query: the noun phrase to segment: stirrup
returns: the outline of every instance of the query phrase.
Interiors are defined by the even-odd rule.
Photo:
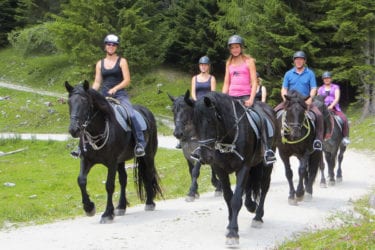
[[[135,157],[141,157],[145,155],[145,151],[143,146],[142,145],[138,143],[135,147],[134,149],[134,153]]]
[[[277,160],[275,155],[273,151],[270,149],[269,149],[265,151],[264,156],[264,160],[267,165],[277,162],[275,161]]]
[[[322,151],[322,142],[320,140],[316,139],[315,141],[314,139],[313,145],[313,149],[318,151]]]
[[[350,139],[348,137],[344,137],[342,140],[342,144],[345,146],[348,146],[346,145],[350,144]]]
[[[79,148],[77,148],[77,149],[70,152],[70,154],[72,157],[76,159],[80,157],[81,156],[81,152]]]

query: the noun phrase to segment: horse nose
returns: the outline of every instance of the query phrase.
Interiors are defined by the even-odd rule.
[[[78,138],[79,136],[79,131],[78,127],[74,126],[70,126],[69,128],[69,132],[73,138]]]
[[[174,134],[173,132],[174,136],[178,139],[181,139],[183,135],[182,131],[180,131],[174,130]]]

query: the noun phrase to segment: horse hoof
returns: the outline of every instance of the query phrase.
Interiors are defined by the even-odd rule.
[[[222,197],[223,196],[223,192],[221,191],[215,191],[214,193],[214,197]]]
[[[126,209],[115,209],[115,215],[118,216],[124,216],[126,211]]]
[[[86,215],[90,217],[94,216],[96,213],[96,209],[94,206],[92,210],[88,212],[86,210]]]
[[[342,183],[343,179],[342,177],[337,177],[336,179],[337,183]]]
[[[327,188],[327,184],[325,183],[320,183],[320,187],[323,188]]]
[[[293,206],[297,206],[298,204],[296,199],[288,199],[288,204]]]
[[[262,228],[263,224],[263,222],[258,220],[254,220],[254,218],[251,223],[251,227],[254,228]]]
[[[229,237],[227,237],[226,240],[226,245],[230,247],[238,247],[239,245],[239,238]]]
[[[335,186],[336,182],[334,181],[329,181],[328,184],[330,186]]]
[[[153,204],[146,204],[145,207],[145,211],[154,211],[156,206]]]
[[[306,192],[306,193],[303,199],[304,201],[308,202],[312,200],[312,194]]]
[[[186,196],[185,201],[188,202],[194,202],[195,200],[195,196]]]
[[[304,195],[300,196],[297,196],[296,199],[297,202],[300,202],[304,200]]]
[[[102,217],[100,221],[100,224],[109,224],[113,222],[113,216],[109,217]]]

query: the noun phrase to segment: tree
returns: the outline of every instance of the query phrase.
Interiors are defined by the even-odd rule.
[[[0,1],[0,48],[5,46],[8,45],[7,34],[7,33],[11,31],[18,26],[18,24],[16,20],[16,9],[18,5],[18,1],[14,0],[2,0],[4,1]]]
[[[325,28],[325,49],[322,49],[320,56],[322,58],[321,63],[327,68],[331,68],[338,80],[350,80],[351,83],[358,86],[360,90],[359,100],[363,105],[361,120],[370,115],[375,115],[375,2],[370,0],[339,0],[341,1],[325,0],[324,3],[328,9],[326,17],[316,24]]]
[[[167,56],[167,61],[180,66],[192,73],[197,67],[197,63],[200,57],[205,55],[209,56],[213,64],[214,64],[222,60],[223,50],[221,44],[217,45],[217,38],[215,32],[210,28],[209,24],[213,19],[214,21],[218,8],[215,0],[193,0],[189,1],[177,1],[172,5],[169,14],[169,21],[171,45],[168,49]]]

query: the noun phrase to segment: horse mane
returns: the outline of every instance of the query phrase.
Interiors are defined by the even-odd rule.
[[[213,115],[210,109],[215,109],[215,114],[217,118],[223,123],[225,128],[230,129],[233,125],[233,120],[235,119],[233,113],[233,108],[232,103],[234,100],[232,97],[226,94],[214,91],[208,93],[203,97],[196,101],[194,111],[194,119],[202,119],[202,117],[208,117]]]
[[[285,103],[285,107],[288,108],[292,105],[296,103],[300,104],[303,108],[303,109],[307,110],[307,105],[305,101],[305,100],[309,98],[310,97],[305,97],[297,91],[295,90],[290,90],[285,96],[286,100]]]
[[[104,96],[94,89],[90,88],[86,90],[87,93],[91,98],[95,107],[96,108],[100,111],[104,113],[104,115],[110,119],[110,120],[115,119],[115,115],[113,110],[111,106]]]

